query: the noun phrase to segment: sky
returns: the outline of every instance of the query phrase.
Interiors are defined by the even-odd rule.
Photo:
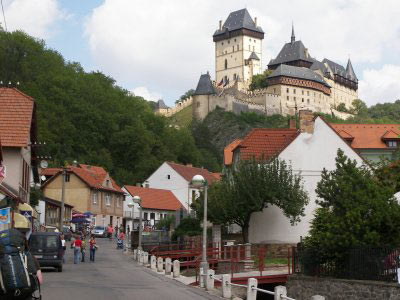
[[[271,58],[275,57],[286,42],[290,41],[291,27],[293,21],[296,38],[302,40],[312,56],[320,60],[327,58],[345,66],[349,57],[359,80],[359,98],[371,105],[381,102],[392,102],[400,98],[400,6],[397,0],[326,0],[322,1],[304,0],[259,1],[255,0],[153,0],[149,1],[137,0],[3,0],[8,31],[20,30],[45,41],[48,47],[56,50],[68,60],[79,62],[86,71],[100,71],[116,80],[118,85],[148,100],[163,99],[170,106],[189,89],[196,88],[200,75],[209,71],[214,77],[214,44],[211,37],[217,28],[219,20],[225,21],[231,11],[247,8],[253,18],[258,17],[258,24],[265,32],[262,64],[265,68]],[[0,22],[4,26],[4,18],[0,15]]]

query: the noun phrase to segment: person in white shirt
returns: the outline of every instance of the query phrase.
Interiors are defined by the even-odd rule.
[[[63,263],[65,263],[65,259],[64,257],[66,249],[66,242],[63,234],[61,234],[60,237],[61,241],[61,245],[62,249],[61,248],[62,259]]]

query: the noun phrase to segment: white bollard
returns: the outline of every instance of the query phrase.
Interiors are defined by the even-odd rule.
[[[315,295],[311,297],[311,300],[325,300],[325,297],[320,295]]]
[[[166,275],[170,275],[171,273],[172,266],[171,259],[172,258],[166,258],[165,261],[165,273]]]
[[[143,265],[144,259],[144,253],[145,252],[141,251],[139,259],[139,264]]]
[[[141,250],[137,250],[137,254],[136,259],[139,263],[140,262]]]
[[[231,275],[229,274],[225,274],[223,275],[222,276],[222,284],[221,282],[222,288],[222,294],[223,298],[227,299],[231,299],[232,295],[232,289],[230,284],[231,280]]]
[[[205,286],[205,271],[204,269],[200,267],[199,270],[199,286],[202,288],[206,287]]]
[[[287,296],[287,291],[285,286],[276,286],[274,290],[275,293],[274,300],[283,300],[281,296]]]
[[[162,272],[163,270],[163,259],[162,257],[158,257],[157,262],[157,270],[158,272]]]
[[[150,259],[150,266],[152,270],[156,270],[157,269],[156,264],[156,258],[153,254]]]
[[[247,300],[256,300],[257,294],[257,290],[252,289],[254,288],[257,288],[258,283],[256,278],[250,278],[248,279],[247,292]]]
[[[137,249],[134,249],[133,254],[133,259],[136,260],[137,258]]]
[[[144,252],[144,256],[143,261],[144,266],[147,266],[148,264],[148,252]]]
[[[173,277],[175,278],[179,278],[180,276],[180,262],[178,260],[174,260],[173,263]]]
[[[209,269],[208,271],[207,269],[206,283],[206,290],[209,291],[213,289],[214,289],[214,279],[215,271],[211,269]]]

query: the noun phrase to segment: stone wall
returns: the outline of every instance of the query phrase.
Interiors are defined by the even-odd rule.
[[[324,278],[319,278],[297,275],[291,275],[286,285],[289,295],[297,300],[310,299],[314,295],[318,295],[325,296],[325,300],[346,300],[350,299],[355,300],[359,299],[368,300],[391,300],[400,299],[400,284],[371,281],[364,281]]]

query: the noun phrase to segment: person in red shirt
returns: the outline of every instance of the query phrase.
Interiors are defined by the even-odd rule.
[[[81,252],[82,243],[80,235],[78,235],[75,240],[73,244],[74,248],[74,264],[79,264],[80,260],[80,256]]]
[[[109,226],[107,228],[107,234],[110,240],[112,239],[112,237],[113,229],[111,224],[109,224]]]

